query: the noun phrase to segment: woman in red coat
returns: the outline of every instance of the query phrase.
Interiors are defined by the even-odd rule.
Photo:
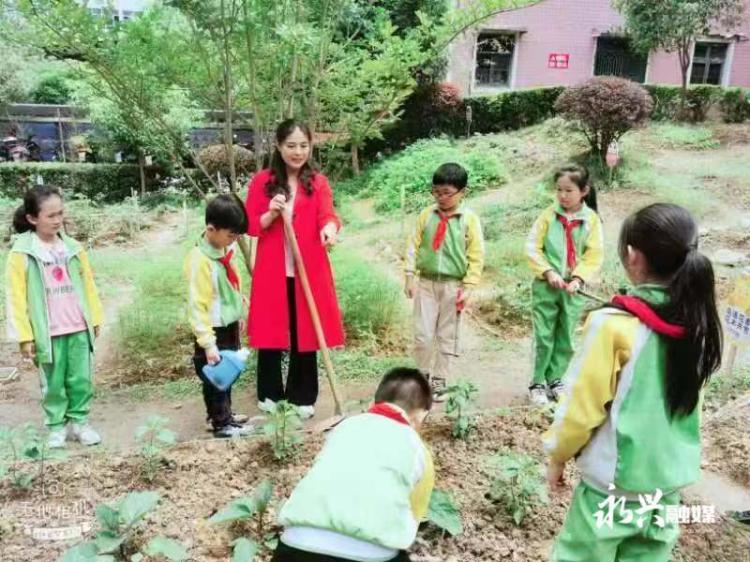
[[[280,124],[276,132],[276,146],[269,169],[262,170],[253,177],[249,185],[246,208],[249,221],[248,234],[258,238],[257,250],[252,283],[248,326],[250,347],[258,349],[257,388],[259,409],[270,411],[276,402],[285,399],[298,406],[303,417],[312,417],[318,394],[317,351],[318,345],[311,317],[297,274],[291,249],[285,239],[282,212],[290,215],[321,321],[327,346],[335,347],[344,345],[344,332],[327,250],[336,243],[340,222],[333,207],[332,192],[326,177],[313,169],[309,163],[312,145],[312,135],[307,125],[288,119]],[[281,367],[283,350],[289,350],[289,364],[286,390],[283,385]]]

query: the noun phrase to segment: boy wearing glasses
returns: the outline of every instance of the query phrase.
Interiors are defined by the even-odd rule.
[[[408,243],[405,259],[405,291],[407,298],[414,298],[414,347],[415,359],[420,370],[428,376],[437,401],[449,376],[451,358],[459,355],[461,312],[479,283],[484,263],[484,243],[479,216],[462,204],[469,176],[464,168],[454,163],[447,163],[440,166],[433,175],[432,192],[435,202],[420,213]]]

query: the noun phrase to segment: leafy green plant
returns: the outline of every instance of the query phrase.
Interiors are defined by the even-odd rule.
[[[95,512],[101,530],[97,532],[94,540],[81,543],[66,551],[58,562],[113,562],[117,561],[140,562],[144,560],[144,556],[165,558],[171,562],[183,562],[189,558],[187,549],[178,541],[161,536],[154,537],[139,549],[133,542],[134,533],[146,515],[155,509],[160,499],[159,494],[152,491],[145,492],[132,492],[113,505],[98,505]]]
[[[45,491],[45,471],[48,460],[64,458],[64,452],[49,449],[46,439],[32,424],[25,424],[15,427],[0,427],[0,478],[8,478],[11,485],[15,490],[30,491],[36,481]]]
[[[489,464],[494,473],[488,494],[489,498],[503,506],[507,514],[511,516],[516,525],[520,526],[527,515],[539,504],[548,504],[549,500],[542,469],[535,459],[527,455],[510,451],[504,451],[492,457]]]
[[[445,406],[445,413],[454,420],[452,431],[453,438],[462,439],[468,439],[469,435],[476,429],[476,416],[470,412],[474,408],[475,402],[475,396],[478,391],[478,389],[474,383],[465,379],[460,379],[453,384],[448,386],[442,394],[446,401]]]
[[[448,533],[452,536],[457,536],[463,532],[463,527],[460,512],[453,501],[452,497],[446,492],[441,490],[435,489],[432,493],[430,500],[427,519],[431,524]]]
[[[264,431],[269,440],[275,458],[280,461],[285,462],[296,456],[302,441],[300,430],[302,423],[300,415],[296,406],[286,401],[280,401],[275,404],[274,410],[268,416],[268,420],[264,427]]]
[[[169,423],[169,419],[162,416],[154,415],[148,418],[143,426],[139,427],[136,432],[136,440],[141,444],[140,455],[142,460],[141,471],[142,477],[149,483],[153,481],[157,474],[162,463],[164,451],[176,442],[176,434],[165,426]]]
[[[231,522],[244,521],[250,522],[253,526],[255,535],[266,545],[270,546],[275,536],[266,532],[266,523],[265,519],[273,494],[273,486],[270,480],[265,479],[257,486],[252,496],[248,496],[237,498],[210,518],[209,522],[214,524]],[[233,562],[251,562],[260,549],[258,542],[244,537],[240,537],[233,541]]]

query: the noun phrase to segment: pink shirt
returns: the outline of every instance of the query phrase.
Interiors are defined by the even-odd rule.
[[[49,330],[50,336],[58,336],[82,331],[87,329],[77,294],[68,274],[67,268],[66,251],[64,243],[59,239],[53,246],[42,242],[43,251],[40,256],[42,260],[44,281],[46,289],[47,304],[49,317]]]

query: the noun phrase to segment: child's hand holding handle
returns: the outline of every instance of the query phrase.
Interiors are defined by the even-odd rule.
[[[544,273],[544,277],[548,283],[552,288],[561,290],[566,288],[566,284],[563,278],[558,274],[554,271],[550,269]]]

